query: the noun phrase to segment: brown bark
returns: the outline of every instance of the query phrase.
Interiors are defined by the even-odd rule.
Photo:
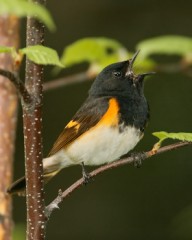
[[[6,193],[6,189],[10,184],[12,180],[12,169],[14,149],[14,144],[16,127],[17,103],[17,95],[15,87],[7,78],[0,76],[0,180],[1,178],[0,185],[0,240],[7,240],[11,239],[12,224],[12,220],[11,216],[12,212],[11,205],[11,198]],[[13,16],[0,16],[0,46],[14,46],[17,48],[19,44],[19,21],[17,17]],[[14,71],[14,64],[12,58],[9,54],[0,54],[0,68],[5,70]]]
[[[41,240],[45,239],[45,205],[44,200],[43,177],[42,154],[42,96],[43,70],[43,66],[36,64],[27,59],[26,63],[26,67],[25,86],[33,99],[33,101],[29,104],[23,103],[23,117],[24,127],[25,149],[25,164],[26,186],[27,214],[27,240]],[[27,46],[34,45],[39,45],[44,43],[44,25],[37,20],[33,18],[28,17],[27,22]],[[32,0],[32,2],[40,4],[45,5],[46,0]]]

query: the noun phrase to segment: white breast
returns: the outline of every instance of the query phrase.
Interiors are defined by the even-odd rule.
[[[52,156],[44,159],[43,164],[45,169],[46,168],[52,169],[52,171],[67,167],[71,165],[80,164],[84,162],[85,165],[99,165],[117,160],[123,155],[127,153],[132,149],[133,149],[138,142],[142,138],[141,132],[134,127],[129,126],[125,128],[123,132],[120,133],[118,129],[105,126],[97,128],[90,132],[81,136],[72,144],[65,150],[61,150]]]

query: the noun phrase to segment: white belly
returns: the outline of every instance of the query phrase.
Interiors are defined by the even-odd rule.
[[[111,128],[107,127],[101,127],[97,128],[88,134],[86,134],[78,139],[71,145],[70,145],[66,151],[66,153],[71,160],[76,164],[80,164],[82,161],[86,165],[99,165],[111,162],[118,159],[123,155],[133,149],[140,139],[141,135],[140,131],[135,129],[134,127],[127,127],[123,133],[119,133],[119,130],[115,128]]]
[[[107,127],[99,127],[88,133],[83,135],[72,144],[65,150],[61,150],[57,153],[50,157],[44,159],[43,166],[44,164],[44,168],[48,168],[53,170],[55,169],[68,167],[69,165],[81,164],[83,161],[85,165],[99,165],[107,163],[114,161],[118,159],[123,155],[127,153],[132,149],[133,149],[138,142],[141,138],[141,132],[130,126],[126,127],[121,134],[118,129],[112,128]]]

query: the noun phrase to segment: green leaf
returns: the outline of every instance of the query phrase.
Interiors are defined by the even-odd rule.
[[[61,67],[65,67],[64,66],[60,61],[57,52],[53,49],[44,46],[38,45],[33,45],[35,46],[30,46],[19,50],[22,54],[26,54],[27,57],[32,61],[37,64],[46,65],[53,65]]]
[[[61,62],[66,66],[68,67],[82,62],[87,62],[94,65],[95,69],[96,67],[99,72],[105,66],[118,61],[122,61],[128,59],[128,53],[126,49],[118,42],[114,40],[106,38],[100,37],[96,37],[94,38],[85,38],[77,41],[66,47],[61,58]]]
[[[27,16],[34,17],[41,21],[51,30],[55,30],[55,25],[51,16],[48,10],[44,7],[42,5],[27,1],[28,0],[0,0],[0,15],[8,14],[15,15],[19,17],[25,17]]]
[[[141,50],[141,56],[144,58],[152,54],[160,54],[175,55],[184,56],[191,52],[192,52],[192,38],[181,36],[173,35],[169,35],[171,36],[165,36],[157,37],[145,40],[139,43],[136,47],[136,48]]]
[[[175,139],[183,141],[192,141],[192,133],[178,132],[180,133],[168,133],[164,131],[160,131],[162,132],[154,132],[153,135],[157,137],[159,139],[159,143],[161,143],[166,139]]]
[[[12,52],[16,50],[12,47],[2,46],[0,46],[0,53],[12,53]]]

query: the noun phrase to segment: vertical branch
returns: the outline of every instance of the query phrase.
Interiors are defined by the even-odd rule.
[[[42,93],[43,71],[43,67],[32,62],[28,60],[26,62],[26,71],[25,84],[28,91],[33,98],[32,104],[28,104],[23,103],[24,136],[25,140],[25,159],[26,181],[27,212],[27,240],[41,240],[45,239],[45,212],[43,182],[42,152],[42,138],[41,134],[42,130]],[[27,21],[27,46],[39,44],[44,44],[44,26],[40,22],[33,18],[29,17]],[[33,0],[35,3],[44,5],[46,0]]]
[[[17,103],[17,97],[16,90],[12,83],[5,78],[0,75],[0,180],[0,240],[10,240],[11,238],[12,225],[11,210],[11,198],[6,193],[6,189],[10,184],[12,180],[12,169],[14,149],[14,144],[16,127]],[[19,21],[17,17],[11,16],[0,16],[0,45],[5,46],[14,46],[18,49],[19,41]],[[14,64],[12,59],[9,54],[0,54],[0,68],[7,70],[14,71]]]

